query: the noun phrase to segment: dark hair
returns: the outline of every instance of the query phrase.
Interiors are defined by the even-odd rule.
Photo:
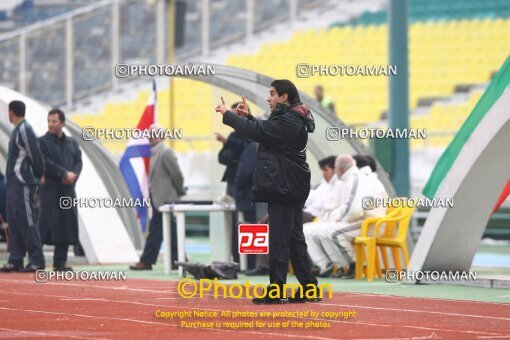
[[[49,111],[48,116],[51,115],[58,114],[59,120],[60,122],[64,123],[66,119],[65,116],[64,112],[58,108],[54,108]]]
[[[291,81],[284,79],[282,80],[274,80],[271,84],[272,88],[273,86],[280,97],[284,94],[288,94],[288,100],[291,105],[296,104],[300,102],[300,99],[298,91],[296,87]]]
[[[234,110],[235,112],[235,110],[239,104],[243,104],[243,102],[237,102],[233,104],[232,103],[231,110]],[[248,108],[248,113],[251,114],[251,111],[249,107]]]
[[[26,106],[25,105],[22,101],[15,100],[10,102],[8,107],[10,112],[11,111],[12,111],[16,117],[25,117]]]
[[[370,155],[365,155],[365,158],[368,160],[370,168],[371,168],[372,172],[376,172],[377,170],[377,161],[376,163],[375,158]]]
[[[354,160],[356,161],[356,165],[358,168],[362,168],[366,166],[369,166],[369,162],[367,158],[363,155],[359,155],[359,154],[357,155],[353,155]]]
[[[323,169],[327,166],[334,170],[335,166],[336,156],[330,156],[323,159],[318,162],[320,168]]]

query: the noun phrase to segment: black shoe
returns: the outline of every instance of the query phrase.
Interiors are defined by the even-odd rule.
[[[346,273],[344,268],[339,268],[337,272],[332,275],[331,277],[336,278],[341,278]]]
[[[288,300],[289,303],[303,303],[307,302],[310,303],[317,302],[321,302],[322,300],[323,299],[319,297],[313,298],[307,298],[306,296],[300,297],[301,296],[296,296],[294,297],[289,297]]]
[[[140,271],[141,270],[152,270],[152,266],[151,264],[147,264],[142,262],[139,262],[134,265],[129,266],[129,269],[132,270]]]
[[[74,271],[72,267],[68,267],[64,265],[56,265],[58,266],[54,266],[53,271],[64,272],[72,272]]]
[[[290,301],[286,298],[273,298],[269,297],[269,295],[264,296],[266,297],[260,298],[253,298],[252,301],[253,303],[258,305],[265,304],[285,304],[289,302]]]
[[[319,297],[308,298],[306,293],[311,289],[309,287],[307,290],[303,292],[303,296],[300,295],[298,290],[295,291],[294,297],[290,296],[288,298],[288,302],[290,303],[294,303],[317,302],[321,302],[323,298]],[[317,287],[315,291],[319,293],[319,287]]]
[[[34,264],[30,263],[24,268],[22,268],[18,271],[23,272],[35,272],[39,270],[44,270],[45,268],[45,266],[38,266]]]
[[[263,304],[284,304],[288,303],[288,299],[286,298],[274,298],[270,297],[270,290],[272,290],[276,289],[273,285],[273,287],[268,286],[267,288],[266,286],[266,294],[264,297],[260,298],[253,298],[252,301],[253,303],[258,305]],[[284,286],[281,286],[280,290],[280,294],[283,294],[282,290]]]
[[[333,267],[330,267],[330,268],[321,274],[317,275],[322,278],[327,278],[331,276],[333,272]]]
[[[11,263],[7,263],[7,264],[0,268],[0,272],[6,272],[4,273],[11,272],[19,272],[21,268],[22,267],[15,266],[15,265]]]
[[[253,269],[246,272],[246,276],[256,276],[269,275],[269,269],[267,268],[261,267],[257,267]]]
[[[350,264],[348,270],[346,271],[342,268],[338,271],[340,272],[341,270],[341,273],[340,273],[336,276],[335,277],[343,279],[354,279],[355,275],[355,264]]]
[[[317,297],[311,298],[306,297],[306,293],[302,298],[299,294],[297,294],[293,297],[288,297],[288,302],[291,303],[302,303],[309,302],[307,303],[321,302],[323,299],[321,297]],[[319,291],[318,288],[317,291]]]
[[[341,279],[354,279],[355,277],[355,273],[354,271],[350,271],[348,272],[341,277]]]

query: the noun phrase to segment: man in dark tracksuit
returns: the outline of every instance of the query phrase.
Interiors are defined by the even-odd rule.
[[[6,174],[7,214],[7,219],[9,234],[9,249],[10,253],[8,263],[1,268],[2,272],[20,271],[31,272],[45,268],[45,264],[40,235],[37,225],[37,213],[35,207],[35,197],[39,182],[44,173],[44,163],[37,138],[31,127],[25,120],[25,104],[20,101],[12,101],[9,105],[9,120],[15,127],[12,132],[9,144]],[[23,263],[26,251],[30,260],[25,269]]]
[[[65,125],[65,113],[59,109],[51,109],[48,114],[48,132],[39,139],[46,166],[45,175],[45,183],[40,186],[40,210],[39,227],[43,243],[54,244],[53,269],[57,271],[72,271],[71,267],[66,266],[69,245],[78,245],[78,209],[74,205],[66,209],[61,208],[60,201],[62,197],[76,198],[75,186],[82,169],[82,159],[80,149],[76,140],[64,133],[63,129]]]
[[[270,291],[276,286],[281,290],[286,282],[289,262],[289,257],[297,278],[306,291],[312,285],[317,285],[317,280],[311,272],[311,265],[307,255],[307,247],[303,233],[302,209],[310,191],[310,170],[306,160],[306,148],[309,132],[314,131],[314,123],[308,108],[300,103],[299,94],[294,84],[287,80],[276,80],[271,83],[268,101],[272,113],[267,120],[259,120],[247,115],[245,104],[238,108],[237,114],[226,109],[224,102],[215,109],[223,114],[223,123],[232,127],[241,134],[260,143],[253,178],[253,192],[255,201],[268,202],[269,226]],[[283,303],[288,302],[280,295],[277,299],[270,293],[263,298],[253,299],[253,303]],[[293,302],[316,301],[320,299],[307,299],[299,296],[289,301]]]

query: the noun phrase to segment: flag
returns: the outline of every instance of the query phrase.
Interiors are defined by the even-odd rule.
[[[119,167],[129,188],[132,198],[140,201],[149,197],[148,183],[150,166],[151,146],[147,137],[140,139],[130,139],[127,147],[121,159]],[[152,124],[156,123],[156,83],[153,79],[153,92],[141,117],[136,128],[142,131],[148,129]],[[146,231],[147,224],[148,210],[143,204],[138,204],[137,210],[137,216],[140,221],[142,233]]]
[[[464,145],[470,137],[487,113],[491,111],[494,106],[504,98],[510,97],[510,57],[508,57],[472,111],[440,158],[434,169],[423,190],[423,194],[432,200],[444,179],[451,169]],[[495,211],[508,195],[507,188],[501,188],[502,192]]]
[[[495,213],[506,199],[510,194],[510,180],[509,180],[506,185],[497,202],[493,210],[493,213]]]

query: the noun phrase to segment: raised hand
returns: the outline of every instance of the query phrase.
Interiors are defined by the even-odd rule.
[[[241,116],[246,117],[249,115],[249,111],[248,106],[246,102],[246,99],[243,95],[242,97],[242,104],[238,104],[236,108],[236,110],[237,114]]]
[[[224,99],[221,95],[221,104],[217,105],[217,107],[215,109],[216,112],[220,112],[223,115],[227,110],[226,104]]]

